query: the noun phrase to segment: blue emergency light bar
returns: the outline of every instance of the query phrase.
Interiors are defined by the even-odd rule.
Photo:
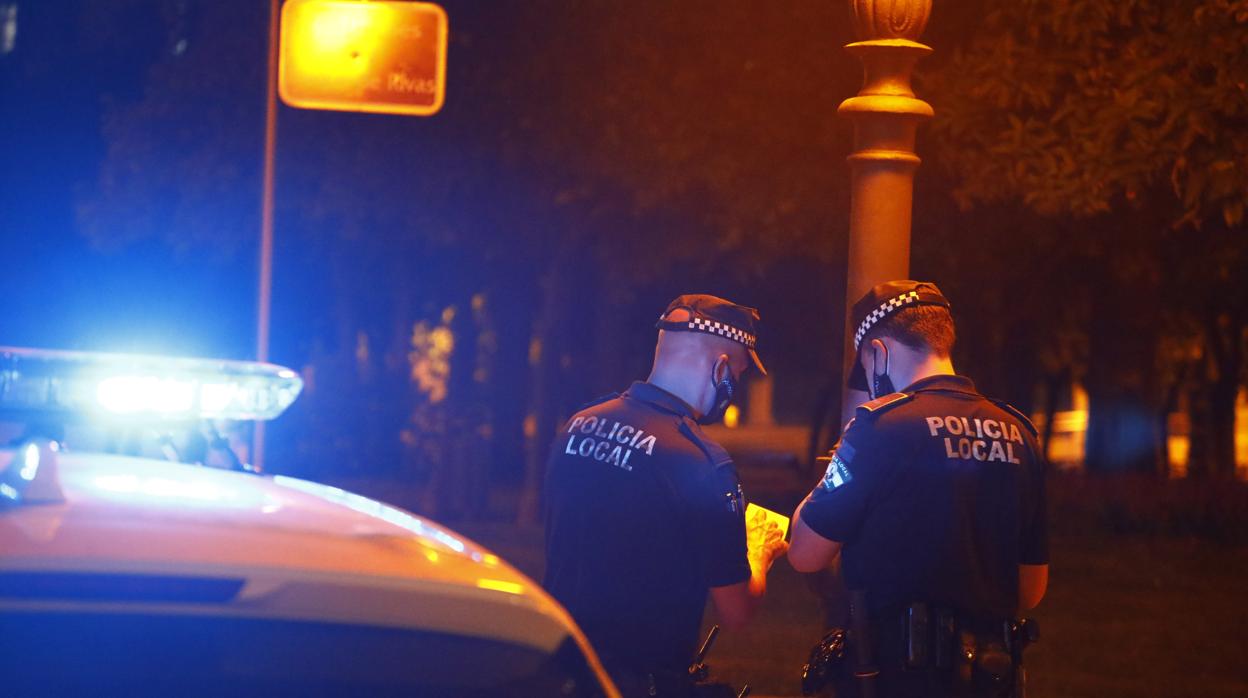
[[[191,419],[266,420],[279,416],[297,397],[304,384],[293,370],[267,363],[0,347],[0,412],[70,417],[134,417],[172,420]]]

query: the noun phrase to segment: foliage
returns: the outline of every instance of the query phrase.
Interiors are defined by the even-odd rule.
[[[924,81],[924,90],[936,104],[935,144],[960,181],[957,193],[963,205],[1018,197],[1041,213],[1097,214],[1114,210],[1124,203],[1157,196],[1168,184],[1182,213],[1175,217],[1192,224],[1218,218],[1230,228],[1242,224],[1248,199],[1248,60],[1248,0],[1003,0],[993,3],[976,38]]]
[[[138,97],[106,96],[102,131],[109,148],[96,184],[80,197],[78,214],[84,231],[97,247],[119,250],[146,239],[158,239],[183,255],[207,255],[218,260],[229,259],[250,248],[258,217],[262,132],[264,35],[239,31],[239,27],[256,26],[268,13],[255,3],[222,3],[192,17],[186,4],[165,0],[127,0],[124,13],[113,13],[111,7],[89,3],[81,22],[92,31],[83,33],[102,52],[122,53],[133,39],[130,19],[156,14],[167,38],[151,62],[144,91]]]

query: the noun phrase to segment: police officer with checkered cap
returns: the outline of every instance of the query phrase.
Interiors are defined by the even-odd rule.
[[[625,696],[687,696],[692,689],[689,667],[698,646],[700,623],[708,595],[714,603],[719,623],[730,629],[744,625],[765,591],[767,569],[786,547],[778,531],[751,530],[748,545],[743,496],[731,456],[703,432],[702,425],[717,422],[738,392],[739,378],[751,368],[766,372],[756,350],[758,311],[712,295],[690,294],[675,298],[658,320],[659,334],[650,378],[581,408],[559,431],[548,463],[545,588],[568,609],[593,643]]]
[[[1037,606],[1047,586],[1048,554],[1044,478],[1046,469],[1031,421],[1007,403],[982,396],[969,378],[955,374],[950,354],[956,336],[949,303],[935,284],[902,279],[877,285],[852,307],[856,359],[848,387],[867,391],[871,399],[859,407],[828,457],[825,475],[795,512],[789,561],[799,571],[816,573],[837,559],[851,599],[851,625],[860,628],[850,670],[841,674],[837,695],[911,696],[972,695],[997,696],[1016,695],[1022,675],[1019,614]]]

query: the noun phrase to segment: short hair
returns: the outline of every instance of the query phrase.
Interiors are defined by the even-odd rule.
[[[890,337],[911,348],[930,351],[939,357],[949,357],[956,339],[954,323],[949,309],[935,305],[918,305],[900,310],[874,325],[864,336],[860,346],[868,344],[871,340],[880,337]]]

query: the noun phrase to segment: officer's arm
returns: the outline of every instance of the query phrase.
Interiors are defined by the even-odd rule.
[[[1021,612],[1025,612],[1034,608],[1040,603],[1046,591],[1047,587],[1049,566],[1047,564],[1037,565],[1019,564],[1019,607]]]
[[[783,553],[784,547],[780,546],[772,549],[758,552],[749,556],[751,576],[748,581],[722,586],[710,588],[710,595],[715,607],[720,624],[730,630],[740,630],[747,624],[766,592],[766,575],[774,558]]]
[[[840,553],[841,543],[827,539],[817,533],[804,522],[801,516],[802,510],[810,499],[809,495],[798,507],[793,516],[792,522],[793,528],[792,537],[788,551],[788,558],[792,567],[799,572],[816,572],[828,566]]]

